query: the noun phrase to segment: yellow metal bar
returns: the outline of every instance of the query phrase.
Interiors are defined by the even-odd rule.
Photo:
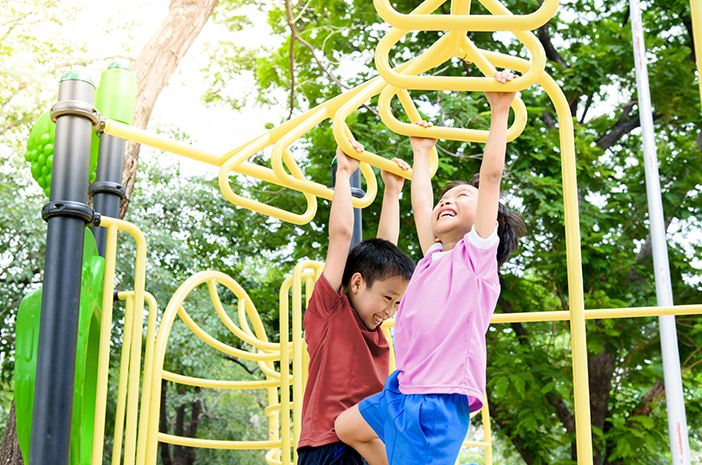
[[[490,77],[417,76],[420,74],[455,56],[462,58],[466,55],[461,51],[461,45],[466,40],[465,35],[457,32],[450,32],[442,37],[416,59],[401,73],[394,71],[390,65],[389,55],[392,48],[408,31],[404,30],[392,29],[380,41],[376,49],[375,59],[376,67],[381,77],[389,84],[396,87],[405,89],[428,90],[481,91],[522,91],[537,82],[544,69],[546,61],[545,52],[540,42],[531,32],[514,32],[515,35],[531,53],[532,61],[521,77],[508,83],[499,83]],[[509,12],[500,3],[485,1],[487,7],[495,12]],[[504,18],[499,15],[495,18]]]
[[[697,315],[702,314],[702,305],[680,305],[664,307],[639,307],[604,309],[592,309],[584,310],[584,315],[586,320],[598,319],[619,318],[653,317],[664,315]],[[504,313],[494,314],[491,320],[491,324],[521,323],[563,321],[569,321],[572,313],[568,311],[553,311],[548,312]],[[394,327],[394,319],[389,319],[384,322],[382,328],[384,332],[389,328]]]
[[[216,349],[222,352],[232,356],[255,361],[261,360],[266,361],[274,361],[278,359],[277,353],[254,353],[235,348],[219,341],[200,328],[188,314],[181,304],[178,311],[178,315],[190,330],[198,337],[206,343]]]
[[[121,461],[121,457],[126,408],[127,388],[130,358],[130,354],[134,311],[134,306],[133,293],[126,298],[125,305],[125,315],[119,377],[117,403],[115,419],[115,429],[113,439],[113,444],[112,465],[119,465]]]
[[[639,317],[649,317],[665,315],[693,315],[702,314],[702,305],[677,305],[679,306],[659,307],[640,307],[609,309],[593,309],[584,311],[584,319],[630,318]],[[554,321],[566,321],[570,320],[570,312],[566,311],[556,311],[552,312],[541,312],[506,314],[494,314],[491,323],[537,322]]]
[[[318,183],[306,180],[288,149],[291,144],[329,117],[328,109],[322,108],[310,116],[306,121],[284,136],[275,144],[271,157],[273,170],[278,178],[285,181],[289,185],[297,190],[330,200],[333,198],[333,189]],[[355,208],[364,208],[371,204],[377,192],[377,181],[371,167],[364,163],[360,170],[366,182],[367,192],[363,198],[357,199],[352,199]],[[289,167],[292,177],[284,170],[283,161]]]
[[[288,222],[300,225],[309,223],[316,213],[317,203],[315,197],[309,194],[304,194],[307,204],[307,210],[302,214],[297,214],[244,197],[234,193],[230,186],[230,181],[229,172],[236,170],[236,167],[243,163],[245,159],[254,154],[245,152],[226,161],[222,167],[219,174],[219,183],[220,189],[227,200],[238,206]],[[272,176],[267,176],[265,180],[274,184],[281,185],[276,177]],[[266,168],[260,168],[263,170],[270,170]]]
[[[407,30],[442,31],[466,31],[531,30],[538,28],[550,20],[560,4],[558,0],[545,0],[536,12],[526,15],[514,15],[504,18],[487,15],[443,15],[421,14],[400,14],[391,6],[389,0],[374,0],[374,5],[378,13],[384,21],[397,28]],[[482,0],[481,3],[487,3]]]
[[[702,100],[702,32],[700,29],[702,26],[702,0],[690,0],[692,26],[694,45],[696,59],[698,84],[701,98]]]
[[[136,252],[135,275],[135,313],[134,320],[139,321],[143,310],[146,254],[146,242],[140,230],[130,223],[108,217],[102,216],[100,225],[108,228],[106,251],[105,282],[103,292],[103,315],[101,325],[101,341],[98,356],[98,384],[96,396],[95,424],[93,434],[93,448],[91,457],[92,463],[101,463],[102,451],[104,440],[104,427],[106,406],[108,373],[109,369],[109,354],[112,318],[112,303],[114,288],[114,272],[116,252],[117,232],[121,230],[130,233],[135,240],[137,248]],[[132,334],[132,346],[130,350],[130,371],[127,408],[126,447],[134,446],[129,440],[130,432],[136,429],[136,402],[138,398],[139,374],[141,351],[141,333],[139,333],[138,345]],[[132,379],[132,375],[136,377],[136,383]],[[129,450],[133,458],[133,450]],[[139,349],[134,353],[135,346]],[[138,326],[140,331],[141,325],[132,324]],[[133,389],[134,394],[129,393]],[[137,368],[132,367],[135,363]]]
[[[244,331],[237,326],[231,319],[224,309],[218,294],[216,287],[217,280],[211,279],[207,282],[210,296],[216,311],[224,325],[236,336],[248,344],[262,350],[271,351],[276,351],[280,349],[280,344],[268,343],[262,341],[257,338],[250,331]],[[244,313],[241,309],[245,308],[246,301],[245,292],[240,285],[232,280],[232,287],[227,286],[236,296],[241,304],[239,312],[241,322],[245,323],[246,319],[241,317]]]
[[[406,90],[391,86],[387,86],[380,96],[378,104],[378,111],[382,120],[390,130],[396,133],[408,136],[430,137],[438,139],[486,143],[489,131],[435,126],[428,128],[419,127],[414,124],[400,122],[392,113],[391,100],[396,94],[402,95]],[[517,97],[511,105],[515,112],[514,123],[507,129],[507,142],[514,140],[523,132],[527,122],[527,113],[525,105],[521,99]],[[410,118],[413,123],[420,120],[419,114],[416,118]]]
[[[393,326],[388,325],[386,320],[381,327],[381,331],[382,330],[388,342],[390,354],[389,361],[389,374],[393,373],[396,369],[396,360],[395,353],[392,336],[391,334],[390,327],[394,327],[394,318],[391,325]]]
[[[363,104],[367,100],[381,92],[386,85],[381,79],[377,78],[371,81],[374,85],[367,88],[364,92],[360,93],[337,110],[333,118],[333,132],[336,142],[343,151],[351,155],[358,160],[405,178],[411,180],[412,170],[402,170],[392,161],[368,151],[357,153],[348,140],[350,132],[345,120]],[[430,155],[430,174],[433,176],[438,168],[438,157],[436,153],[436,149],[432,148]],[[407,63],[397,68],[399,69],[404,68]]]
[[[281,349],[280,354],[280,363],[281,383],[280,396],[281,412],[280,416],[281,436],[281,445],[286,445],[291,443],[291,430],[289,410],[290,404],[290,359],[287,350],[283,350],[288,347],[289,335],[288,291],[282,288],[279,295],[280,303],[280,345]],[[291,464],[289,447],[281,447],[281,460],[283,464],[287,465]],[[295,349],[293,345],[293,354]]]
[[[482,419],[484,434],[485,444],[486,442],[485,451],[485,465],[492,465],[492,442],[490,418],[489,408],[489,404],[486,394],[485,399],[485,403],[482,409]]]
[[[274,380],[231,381],[227,380],[217,380],[186,376],[163,370],[163,378],[180,384],[209,388],[228,389],[261,389],[271,387],[280,387],[280,381]]]
[[[161,380],[167,376],[176,377],[180,380],[195,383],[195,378],[185,377],[171,373],[166,374],[163,369],[165,354],[171,329],[177,314],[181,317],[188,327],[206,342],[214,347],[227,353],[232,353],[231,348],[216,340],[203,331],[192,321],[184,310],[182,304],[193,289],[202,284],[214,279],[231,289],[237,287],[232,279],[225,274],[214,271],[205,271],[197,274],[189,278],[177,289],[162,316],[158,333],[154,345],[152,370],[149,378],[144,378],[143,394],[151,396],[148,411],[148,423],[146,428],[141,428],[140,439],[145,435],[145,464],[156,464],[157,446],[159,440],[171,440],[174,436],[158,434],[158,429],[161,389]],[[190,445],[194,447],[214,447],[209,444],[222,444],[231,442],[198,440],[187,438],[177,438],[174,443]],[[267,444],[261,448],[272,447],[280,442],[263,441],[259,442],[239,443],[239,446],[228,446],[224,448],[251,448],[251,444]],[[235,355],[250,359],[270,358],[277,361],[276,354],[252,354],[241,350],[242,354]],[[276,390],[274,386],[268,386],[268,382],[261,382],[263,388]],[[288,350],[282,352],[287,356]],[[248,301],[248,296],[242,296]],[[270,428],[269,435],[274,430]]]
[[[180,445],[188,447],[237,450],[266,449],[273,447],[280,447],[282,443],[279,441],[233,441],[213,440],[176,436],[164,433],[158,433],[158,441],[171,444]]]
[[[92,464],[102,464],[105,422],[110,355],[110,343],[112,323],[113,299],[115,275],[116,251],[118,224],[102,221],[102,225],[108,227],[106,243],[104,280],[100,340],[98,358],[98,366],[95,414],[91,460]]]
[[[145,298],[149,306],[149,312],[147,326],[146,343],[144,361],[143,386],[146,386],[151,377],[153,366],[153,357],[156,321],[158,310],[157,302],[152,294],[145,292]],[[148,425],[148,413],[150,409],[150,396],[146,390],[142,390],[139,423],[139,427],[137,431],[132,432],[137,438],[137,464],[142,465],[146,454],[146,444],[145,435],[140,434],[140,430],[146,432]]]
[[[558,114],[564,196],[567,269],[568,273],[572,353],[574,377],[573,381],[577,450],[578,463],[587,463],[592,461],[591,421],[590,416],[586,336],[579,224],[578,215],[578,201],[575,156],[572,119],[568,102],[559,86],[545,71],[539,81],[553,102]],[[486,56],[493,62],[507,68],[519,70],[527,69],[529,65],[527,61],[514,57],[507,57],[491,52],[486,52]]]
[[[220,156],[215,154],[172,139],[139,129],[129,125],[108,119],[105,124],[104,133],[141,144],[146,145],[216,166],[220,166]]]

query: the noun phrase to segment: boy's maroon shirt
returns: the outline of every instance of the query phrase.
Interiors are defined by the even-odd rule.
[[[323,274],[316,283],[303,322],[310,360],[308,380],[304,395],[301,430],[298,447],[311,446],[315,447],[340,441],[334,430],[334,423],[339,414],[369,396],[381,391],[389,372],[389,348],[387,340],[379,327],[372,331],[367,329],[343,292],[334,291]]]

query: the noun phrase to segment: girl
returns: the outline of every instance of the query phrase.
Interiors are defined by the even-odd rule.
[[[451,464],[455,462],[468,429],[470,413],[481,409],[484,401],[486,362],[485,335],[500,292],[498,268],[517,247],[517,238],[525,232],[520,216],[500,204],[500,183],[504,165],[509,108],[515,96],[513,92],[485,92],[491,108],[491,124],[479,176],[480,183],[452,182],[445,187],[436,206],[432,209],[433,198],[429,169],[429,151],[436,144],[436,139],[410,138],[414,159],[411,193],[416,226],[424,257],[418,264],[397,312],[395,342],[397,369],[387,380],[383,391],[366,399],[343,413],[336,419],[335,430],[340,439],[354,448],[372,465]],[[495,73],[495,79],[503,84],[516,78],[510,71]],[[432,124],[421,121],[418,125],[427,128]]]

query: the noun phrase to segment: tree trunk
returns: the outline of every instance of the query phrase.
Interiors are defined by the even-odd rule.
[[[135,62],[134,71],[137,77],[137,93],[135,110],[134,127],[145,129],[158,97],[186,53],[212,14],[219,0],[171,0],[168,14],[159,29],[146,45]],[[128,142],[126,146],[125,163],[123,174],[123,183],[127,197],[121,204],[120,218],[124,218],[128,207],[136,176],[140,144]]]
[[[15,403],[13,399],[5,431],[0,448],[0,465],[24,465],[23,458],[18,442],[16,424]]]

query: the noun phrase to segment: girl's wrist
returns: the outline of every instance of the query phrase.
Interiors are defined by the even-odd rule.
[[[510,108],[510,105],[505,106],[499,105],[495,105],[497,106],[491,106],[491,112],[493,116],[508,116]]]

